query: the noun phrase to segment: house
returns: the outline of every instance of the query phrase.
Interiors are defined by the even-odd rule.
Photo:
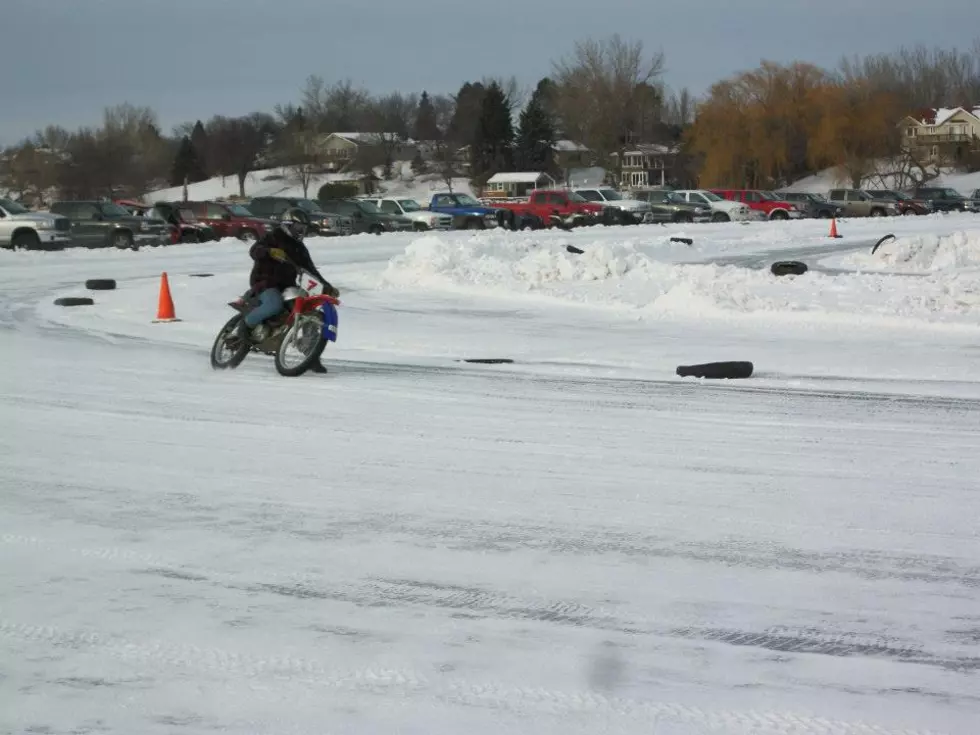
[[[591,150],[583,144],[567,139],[556,140],[552,147],[554,164],[557,171],[565,171],[572,169],[585,168],[591,166],[593,162],[593,155]]]
[[[634,188],[663,187],[667,185],[675,161],[679,152],[677,148],[658,144],[630,144],[623,153],[619,185],[624,189]],[[614,153],[611,157],[618,163],[619,153]]]
[[[492,175],[488,180],[483,195],[489,198],[523,198],[528,196],[531,190],[542,188],[553,188],[556,184],[554,178],[543,172],[503,172]]]
[[[364,148],[376,150],[381,158],[390,153],[392,161],[412,160],[418,152],[418,148],[411,139],[401,140],[396,133],[357,132],[337,132],[323,136],[320,141],[319,150],[325,161],[325,170],[341,171],[355,161]]]
[[[939,164],[948,163],[959,163],[972,154],[980,153],[980,105],[969,108],[962,107],[950,108],[926,108],[906,117],[901,123],[903,148],[925,163]]]

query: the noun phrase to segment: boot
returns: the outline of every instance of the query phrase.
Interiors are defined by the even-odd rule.
[[[310,370],[315,373],[322,374],[327,373],[327,369],[318,358],[310,367]]]

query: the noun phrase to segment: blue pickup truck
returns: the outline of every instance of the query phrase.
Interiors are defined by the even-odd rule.
[[[439,192],[432,196],[428,209],[434,212],[451,215],[453,219],[453,229],[490,229],[498,227],[498,210],[484,205],[468,194]]]

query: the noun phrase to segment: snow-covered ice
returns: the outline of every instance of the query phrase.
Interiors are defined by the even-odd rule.
[[[206,352],[248,275],[246,248],[236,241],[131,252],[0,253],[0,407],[0,733],[497,733],[818,734],[974,733],[980,709],[980,531],[980,306],[977,296],[980,217],[934,217],[841,223],[844,240],[829,240],[822,222],[593,229],[583,231],[370,236],[311,241],[314,257],[342,292],[339,341],[327,349],[328,375],[281,379],[268,359],[252,356],[236,371],[211,372]],[[758,373],[749,381],[713,383],[675,377],[675,365],[717,359],[752,359]],[[59,295],[83,295],[85,278],[117,278],[118,290],[92,293],[96,306],[65,309],[51,303]],[[167,271],[180,323],[153,324],[160,272]],[[775,278],[764,267],[781,256],[803,259],[813,268],[801,278]],[[511,357],[515,364],[486,366],[458,362],[467,357]],[[887,255],[867,253],[884,231],[896,233]],[[679,233],[695,239],[692,246],[668,242]]]

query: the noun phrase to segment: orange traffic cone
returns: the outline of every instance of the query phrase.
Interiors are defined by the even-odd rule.
[[[833,218],[830,229],[829,237],[834,238],[840,238],[842,237],[838,232],[836,224],[836,218]]]
[[[157,317],[154,322],[170,322],[181,321],[176,318],[174,306],[170,291],[167,273],[163,272],[161,276]]]

